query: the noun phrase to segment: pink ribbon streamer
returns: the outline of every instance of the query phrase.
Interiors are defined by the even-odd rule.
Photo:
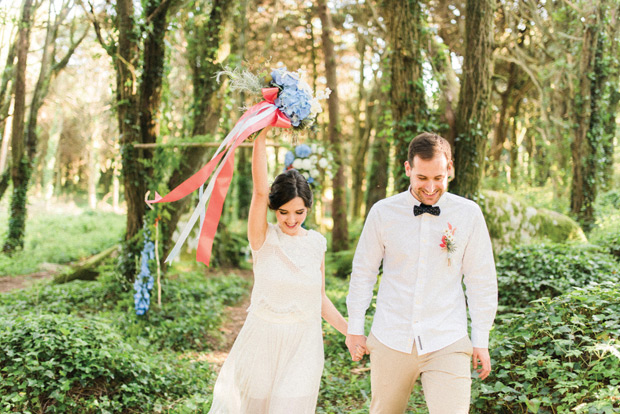
[[[287,116],[277,108],[272,114],[250,125],[243,130],[217,155],[197,172],[163,197],[155,193],[155,200],[145,200],[147,204],[151,204],[176,201],[188,195],[205,184],[225,154],[231,153],[217,176],[214,188],[207,208],[204,222],[200,231],[200,236],[196,256],[196,260],[209,265],[215,233],[220,220],[224,202],[231,183],[234,170],[234,152],[239,145],[254,133],[263,129],[268,126],[273,126],[283,128],[291,128],[292,126]],[[262,88],[262,93],[265,100],[253,106],[238,120],[237,125],[252,116],[256,114],[266,107],[275,106],[274,102],[277,97],[279,88]]]

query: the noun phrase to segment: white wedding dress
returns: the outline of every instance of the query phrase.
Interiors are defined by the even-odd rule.
[[[265,241],[259,250],[253,251],[254,271],[254,286],[246,320],[222,368],[214,387],[213,403],[209,414],[302,414],[315,412],[324,359],[321,323],[321,295],[322,277],[321,266],[326,249],[326,239],[316,231],[308,231],[302,236],[285,235],[277,225],[269,224]]]

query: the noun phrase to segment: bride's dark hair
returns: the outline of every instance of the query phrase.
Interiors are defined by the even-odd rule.
[[[269,197],[269,209],[276,210],[293,199],[299,196],[303,201],[306,208],[311,208],[313,201],[313,195],[309,185],[304,176],[300,174],[297,170],[291,169],[277,176],[271,186]]]

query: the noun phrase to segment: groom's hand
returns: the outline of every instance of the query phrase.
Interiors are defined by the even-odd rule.
[[[488,348],[478,348],[474,347],[472,356],[473,364],[473,369],[477,371],[479,375],[479,378],[483,380],[488,377],[491,370],[491,362]],[[477,367],[480,365],[480,368]]]
[[[351,355],[353,361],[360,361],[364,355],[368,353],[366,346],[366,337],[363,335],[355,335],[347,334],[345,344],[346,344]]]

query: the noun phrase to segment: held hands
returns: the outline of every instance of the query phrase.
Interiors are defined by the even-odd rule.
[[[370,353],[366,346],[366,337],[363,335],[355,335],[347,334],[345,343],[347,346],[351,355],[353,361],[360,361],[365,355]]]
[[[478,348],[474,347],[472,356],[473,364],[473,369],[478,372],[480,380],[483,380],[487,378],[491,370],[491,362],[489,353],[488,348]],[[480,369],[478,367],[480,363]]]

